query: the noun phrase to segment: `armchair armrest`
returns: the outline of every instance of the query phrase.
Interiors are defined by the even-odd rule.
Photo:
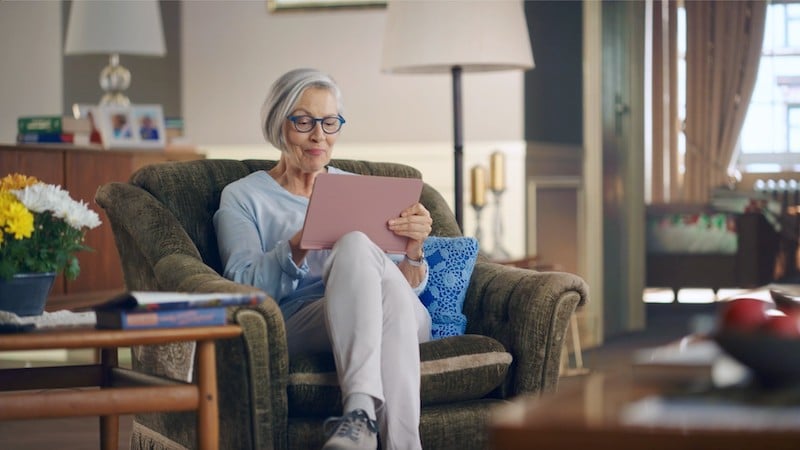
[[[286,386],[288,375],[288,361],[284,323],[280,309],[273,299],[269,298],[256,307],[230,308],[229,317],[244,330],[241,338],[217,342],[216,349],[220,419],[220,448],[286,448],[285,430],[288,412]],[[110,183],[99,188],[95,199],[109,217],[123,265],[126,289],[196,292],[251,292],[258,289],[225,279],[202,261],[199,251],[174,215],[149,193],[134,185],[123,183]],[[136,422],[168,439],[190,447],[195,440],[195,417],[190,414],[162,414],[158,415],[137,415]],[[152,373],[161,370],[149,357],[135,363],[135,369]],[[162,439],[142,434],[137,439]],[[155,352],[168,353],[167,348]]]
[[[503,397],[508,397],[527,392],[546,392],[555,390],[558,380],[563,339],[568,328],[570,318],[576,308],[588,302],[588,288],[584,280],[574,274],[563,272],[542,272],[505,266],[479,259],[474,269],[464,304],[464,313],[467,317],[467,332],[490,336],[500,341],[513,356],[514,360],[506,380],[501,388]]]

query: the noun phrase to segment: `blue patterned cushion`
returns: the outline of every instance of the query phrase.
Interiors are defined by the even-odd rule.
[[[429,312],[432,320],[432,338],[436,339],[464,334],[467,320],[462,311],[463,304],[469,282],[478,255],[478,241],[471,237],[443,237],[429,236],[424,243],[424,254],[428,265],[429,275],[428,284],[419,297]]]

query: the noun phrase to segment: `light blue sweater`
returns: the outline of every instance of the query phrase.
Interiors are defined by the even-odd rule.
[[[316,300],[324,296],[324,284],[322,280],[323,265],[331,250],[310,250],[299,268],[292,260],[289,239],[302,228],[308,203],[307,198],[289,193],[264,171],[257,171],[226,186],[221,195],[220,207],[213,217],[225,277],[237,282],[254,286],[266,292],[277,301],[285,318],[289,317],[307,302]],[[418,296],[425,288],[428,276],[427,271],[424,279],[414,290]],[[347,172],[329,166],[329,173],[343,174]],[[403,255],[386,255],[399,264]]]

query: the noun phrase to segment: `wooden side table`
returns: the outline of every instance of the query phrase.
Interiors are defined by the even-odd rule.
[[[214,341],[240,336],[243,330],[237,325],[220,326],[129,330],[101,330],[85,327],[47,330],[3,335],[0,341],[0,351],[92,348],[100,350],[101,360],[98,364],[51,367],[0,369],[0,391],[20,391],[16,392],[0,392],[0,420],[93,416],[100,416],[100,441],[102,449],[117,449],[120,414],[193,410],[197,412],[197,429],[198,449],[217,450],[219,443],[216,366]],[[117,348],[139,345],[166,344],[183,341],[196,341],[196,384],[182,382],[135,372],[118,366]]]

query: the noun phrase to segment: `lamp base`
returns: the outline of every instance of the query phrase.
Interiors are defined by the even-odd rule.
[[[130,86],[131,75],[129,70],[123,66],[119,64],[119,54],[111,54],[109,64],[101,71],[99,79],[100,84],[105,93],[100,102],[101,105],[109,105],[126,106],[130,105],[130,99],[123,93]]]

